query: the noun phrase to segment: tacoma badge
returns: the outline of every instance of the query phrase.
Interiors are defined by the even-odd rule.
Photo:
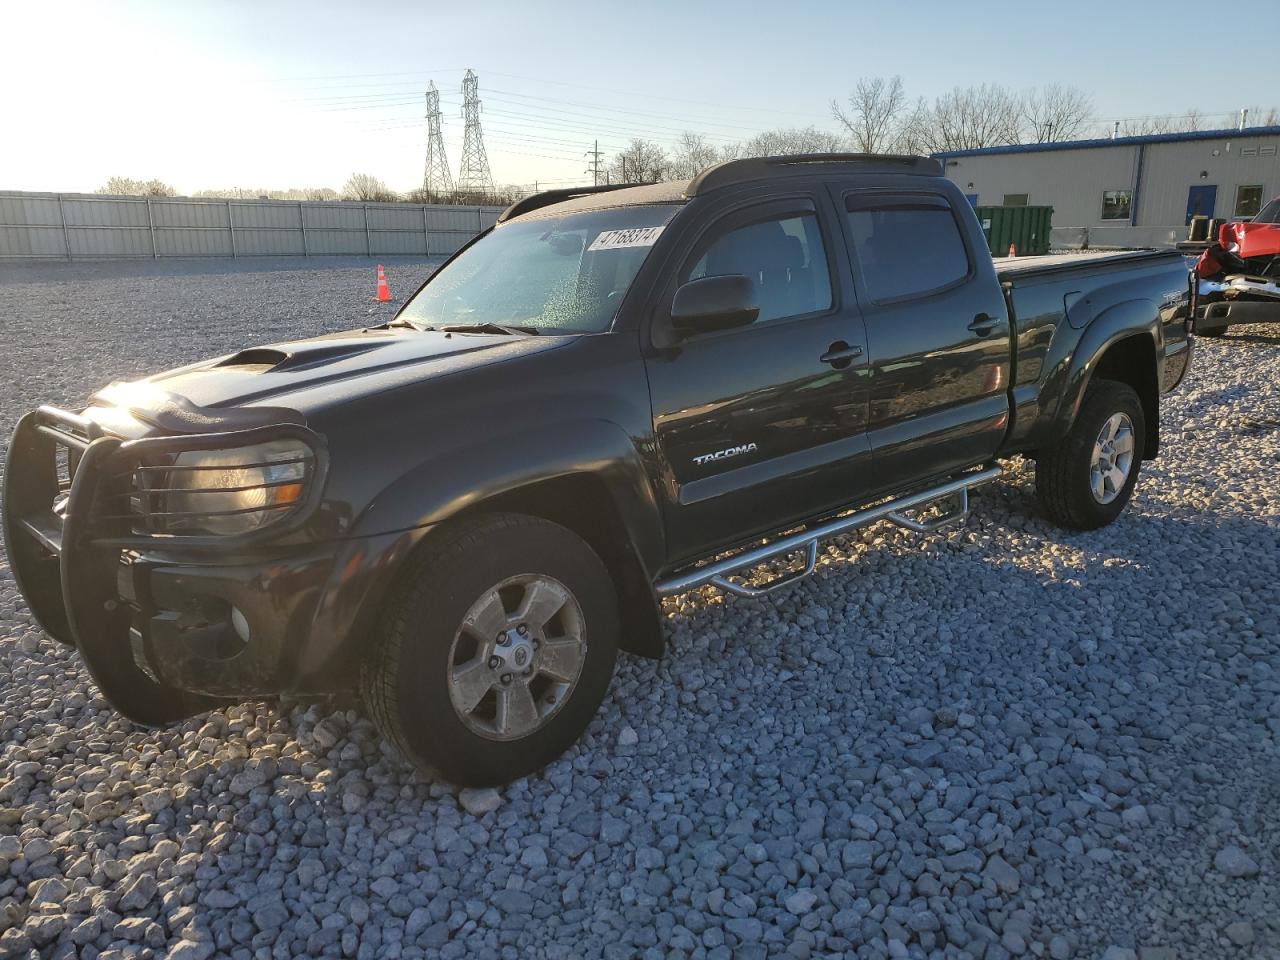
[[[692,459],[694,463],[700,465],[729,458],[756,451],[758,447],[755,441],[721,450],[713,453],[696,456]]]

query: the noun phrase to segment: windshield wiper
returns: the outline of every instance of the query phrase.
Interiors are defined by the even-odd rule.
[[[506,325],[490,322],[474,324],[456,324],[440,326],[433,329],[443,332],[482,332],[497,333],[509,335],[539,335],[541,331],[535,327]]]

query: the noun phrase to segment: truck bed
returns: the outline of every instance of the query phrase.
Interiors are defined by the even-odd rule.
[[[992,258],[1000,281],[1024,280],[1049,274],[1065,273],[1073,270],[1086,269],[1094,273],[1103,268],[1114,266],[1128,268],[1140,263],[1144,264],[1166,259],[1182,259],[1183,255],[1172,249],[1147,249],[1130,251],[1104,251],[1058,254],[1037,256]]]

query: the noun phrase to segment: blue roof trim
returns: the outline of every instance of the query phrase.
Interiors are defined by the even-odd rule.
[[[1029,144],[1019,144],[964,150],[936,152],[930,155],[934,158],[942,160],[961,157],[1040,152],[1159,143],[1280,135],[1280,125],[1246,127],[1243,131],[1236,128],[1136,136]]]

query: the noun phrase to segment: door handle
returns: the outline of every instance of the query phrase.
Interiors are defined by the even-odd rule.
[[[844,341],[836,341],[830,345],[828,349],[820,358],[822,362],[827,363],[838,369],[846,367],[856,358],[862,355],[864,349],[860,346],[851,346]]]
[[[968,326],[967,329],[980,337],[984,337],[990,334],[1000,322],[998,318],[994,318],[984,313],[979,313]]]

